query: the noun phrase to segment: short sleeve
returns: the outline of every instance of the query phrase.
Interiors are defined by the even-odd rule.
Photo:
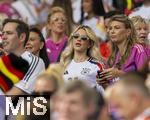
[[[34,85],[37,77],[41,72],[45,70],[45,66],[43,60],[37,57],[34,57],[32,61],[31,62],[30,67],[28,71],[24,77],[23,80],[22,80],[16,84],[15,83],[15,87],[16,87],[29,94],[30,94],[32,93],[34,89]]]

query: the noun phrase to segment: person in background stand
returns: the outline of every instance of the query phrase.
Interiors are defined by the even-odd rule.
[[[55,64],[50,64],[48,68],[42,73],[38,76],[34,87],[34,91],[35,93],[39,93],[40,96],[40,92],[42,94],[44,92],[50,92],[50,94],[46,94],[51,96],[54,92],[55,92],[60,89],[62,85],[63,87],[64,81],[62,75],[63,77],[63,70],[61,65],[57,63],[53,63]]]
[[[147,39],[149,31],[148,23],[147,23],[145,19],[144,19],[140,16],[135,16],[131,18],[132,21],[136,31],[136,34],[137,38],[141,44],[142,43],[149,44]]]
[[[100,40],[101,41],[105,41],[106,39],[106,33],[104,25],[104,21],[103,16],[105,13],[104,8],[102,2],[102,0],[82,0],[81,3],[81,17],[80,24],[85,25],[86,25],[92,28],[92,29],[95,33],[96,35]]]
[[[111,42],[108,37],[108,34],[107,37],[106,41],[102,42],[100,42],[100,47],[99,45],[101,56],[102,54],[102,56],[104,60],[105,58],[106,62],[111,54]],[[109,20],[110,20],[112,16],[119,14],[124,14],[120,11],[114,11],[116,10],[112,11],[111,11],[105,14],[104,17],[104,23],[106,31],[107,31],[108,26],[109,22]]]
[[[145,85],[145,80],[143,76],[138,72],[130,72],[120,77],[121,80],[116,83],[112,86],[111,95],[110,93],[109,99],[112,104],[115,108],[116,111],[118,115],[127,120],[150,120],[150,94],[147,87]],[[130,104],[130,108],[129,106]]]
[[[74,81],[68,83],[63,86],[62,89],[59,90],[57,94],[58,98],[57,102],[58,108],[57,110],[58,114],[57,118],[51,120],[97,120],[95,119],[91,119],[91,117],[96,110],[98,105],[97,106],[98,101],[98,98],[96,92],[83,82],[78,80],[74,80]]]
[[[52,6],[53,7],[62,7],[60,8],[64,9],[64,10],[66,14],[67,22],[66,29],[67,27],[66,31],[66,35],[69,36],[72,32],[76,26],[74,20],[73,19],[73,15],[72,4],[71,0],[54,0]]]
[[[42,58],[45,64],[45,68],[47,68],[49,65],[49,61],[48,56],[46,50],[45,40],[40,30],[35,27],[31,27],[33,28],[30,28],[29,40],[27,42],[26,47],[25,45],[26,50],[39,57]]]
[[[67,19],[65,11],[62,8],[58,7],[53,7],[50,12],[48,16],[48,21],[47,19],[48,24],[49,34],[47,39],[46,40],[46,47],[48,55],[48,57],[50,61],[50,63],[59,62],[60,57],[61,53],[64,49],[66,46],[68,40],[68,36],[67,38],[65,31],[66,33],[66,29]]]
[[[141,44],[138,44],[138,42],[136,38],[136,35],[134,27],[132,22],[127,16],[123,15],[115,15],[110,19],[108,29],[108,34],[109,38],[113,44],[112,45],[112,53],[110,57],[109,56],[108,64],[110,68],[102,70],[104,71],[100,73],[100,74],[102,78],[101,79],[97,79],[97,82],[100,84],[104,84],[104,82],[107,84],[115,82],[117,79],[118,81],[118,77],[126,72],[132,71],[136,71],[140,70],[146,61],[148,57],[144,48]]]
[[[139,16],[135,16],[131,18],[132,21],[136,31],[137,40],[138,39],[140,44],[141,44],[145,47],[145,51],[146,51],[148,57],[150,57],[150,44],[148,39],[149,29],[149,25],[146,21],[146,20]]]
[[[134,8],[136,9],[132,11],[134,12],[131,12],[131,14],[129,14],[129,18],[132,18],[134,16],[140,16],[146,20],[149,21],[150,19],[150,11],[149,13],[150,9],[150,1],[148,0],[144,0],[143,3],[143,5],[138,8]]]

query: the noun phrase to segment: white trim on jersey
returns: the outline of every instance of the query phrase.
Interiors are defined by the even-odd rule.
[[[29,62],[30,67],[28,71],[24,77],[19,83],[15,84],[15,88],[16,87],[29,94],[31,94],[33,92],[34,88],[34,86],[36,78],[39,74],[40,73],[45,70],[45,66],[43,60],[40,58],[36,56],[35,56],[32,54],[26,51],[26,52],[21,55],[21,57]]]

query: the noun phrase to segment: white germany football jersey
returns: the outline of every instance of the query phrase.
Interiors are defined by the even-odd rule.
[[[89,59],[83,62],[80,62],[78,63],[73,60],[71,62],[66,69],[64,73],[64,77],[65,81],[66,82],[74,80],[81,80],[83,81],[93,88],[96,88],[99,92],[103,92],[103,90],[104,90],[102,86],[101,86],[96,83],[96,79],[97,71],[99,70],[103,70],[104,68],[104,67],[103,63],[99,62],[96,61],[91,58],[89,58]]]
[[[36,79],[39,74],[45,70],[45,66],[43,60],[40,58],[34,55],[27,51],[25,52],[20,56],[24,59],[27,60],[30,66],[29,70],[28,70],[23,79],[24,80],[19,81],[16,85],[15,83],[15,87],[16,87],[29,94],[31,94],[33,92]]]

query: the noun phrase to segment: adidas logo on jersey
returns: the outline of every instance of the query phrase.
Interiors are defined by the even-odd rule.
[[[69,71],[66,71],[65,70],[64,75],[69,73],[67,72]]]

